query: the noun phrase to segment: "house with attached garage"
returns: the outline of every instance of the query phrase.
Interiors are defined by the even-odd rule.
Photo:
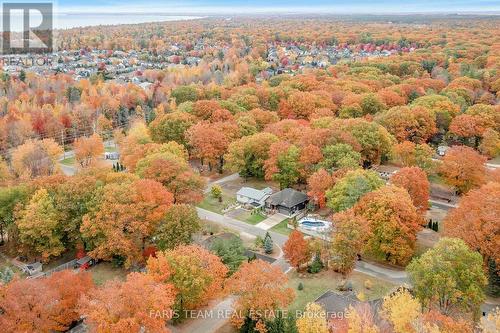
[[[290,188],[285,189],[269,196],[266,201],[266,209],[272,212],[279,213],[283,214],[290,217],[304,210],[309,202],[309,199],[307,195],[303,193]]]

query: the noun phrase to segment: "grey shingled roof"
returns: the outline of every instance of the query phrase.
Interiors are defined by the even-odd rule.
[[[286,207],[291,208],[295,206],[308,200],[308,196],[303,193],[290,188],[285,189],[272,195],[265,201],[272,205],[278,205]]]
[[[263,191],[248,187],[242,187],[237,193],[237,195],[243,196],[254,200],[259,201],[263,199],[267,196],[269,195],[269,194]]]

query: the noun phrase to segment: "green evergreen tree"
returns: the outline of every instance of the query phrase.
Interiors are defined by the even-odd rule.
[[[13,270],[9,267],[6,267],[1,270],[0,271],[0,284],[6,284],[10,282],[14,278],[14,274]]]
[[[229,273],[232,274],[237,271],[242,262],[245,260],[245,248],[242,241],[240,237],[236,237],[228,239],[218,239],[211,247],[211,251],[215,253],[229,269]]]
[[[239,330],[240,333],[252,333],[256,332],[255,330],[256,322],[249,317],[247,316],[243,324]]]
[[[288,331],[286,331],[286,327],[287,321],[286,323],[285,319],[281,313],[277,313],[279,314],[272,320],[267,321],[266,325],[267,331],[267,333],[283,333]]]
[[[264,240],[264,249],[266,254],[268,254],[272,253],[273,249],[273,241],[269,233],[270,232],[266,232],[266,234]]]
[[[290,316],[287,318],[286,333],[298,333],[298,329],[296,325],[296,321],[294,317],[295,316]]]
[[[308,272],[312,274],[315,274],[321,271],[323,268],[324,267],[319,255],[320,254],[316,254],[314,258],[313,262],[308,268]]]
[[[26,72],[23,70],[21,70],[19,75],[19,79],[23,82],[25,82],[26,78]]]

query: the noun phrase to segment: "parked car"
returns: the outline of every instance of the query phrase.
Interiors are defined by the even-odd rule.
[[[23,272],[30,276],[33,276],[38,274],[42,272],[42,263],[38,262],[34,262],[36,263],[27,264],[22,268]]]
[[[88,256],[86,256],[82,258],[77,260],[74,266],[74,269],[78,269],[79,268],[82,270],[86,270],[92,266],[93,266],[98,263],[97,259],[92,258]]]
[[[444,156],[446,153],[446,151],[450,148],[447,146],[438,146],[437,150],[437,154],[440,156]]]

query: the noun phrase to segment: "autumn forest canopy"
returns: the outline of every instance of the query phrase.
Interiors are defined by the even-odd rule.
[[[97,285],[88,272],[61,271],[44,278],[26,279],[0,270],[0,326],[8,332],[63,332],[84,321],[93,332],[169,332],[165,322],[178,324],[188,318],[147,315],[156,309],[195,310],[233,294],[236,313],[230,322],[242,332],[416,332],[421,333],[496,332],[500,309],[481,320],[480,305],[500,295],[500,117],[500,19],[493,16],[390,16],[356,17],[268,17],[206,18],[186,21],[78,28],[57,31],[57,48],[47,69],[0,70],[0,251],[8,256],[49,264],[69,253],[80,253],[121,268],[127,276]],[[278,266],[261,260],[246,260],[244,247],[237,241],[223,241],[210,248],[195,241],[202,235],[214,236],[198,213],[208,197],[221,203],[228,195],[212,180],[237,173],[245,181],[265,182],[279,190],[291,188],[308,195],[307,211],[325,214],[335,230],[325,238],[304,235],[297,229],[288,231],[282,245],[283,257],[293,270],[311,275],[327,269],[348,279],[361,257],[404,273],[408,283],[385,296],[376,309],[348,306],[345,321],[268,320],[253,311],[286,309],[299,294],[287,285],[287,275]],[[447,210],[438,227],[428,220],[428,211],[440,199]],[[439,239],[423,252],[418,242],[423,229]],[[102,163],[111,148],[120,156],[115,164]],[[308,303],[305,310],[315,313],[325,312],[317,303]],[[273,242],[266,237],[262,241],[265,254],[273,251]],[[444,188],[453,200],[445,200],[435,193]],[[398,169],[384,178],[383,167]],[[226,213],[227,206],[215,213]]]

